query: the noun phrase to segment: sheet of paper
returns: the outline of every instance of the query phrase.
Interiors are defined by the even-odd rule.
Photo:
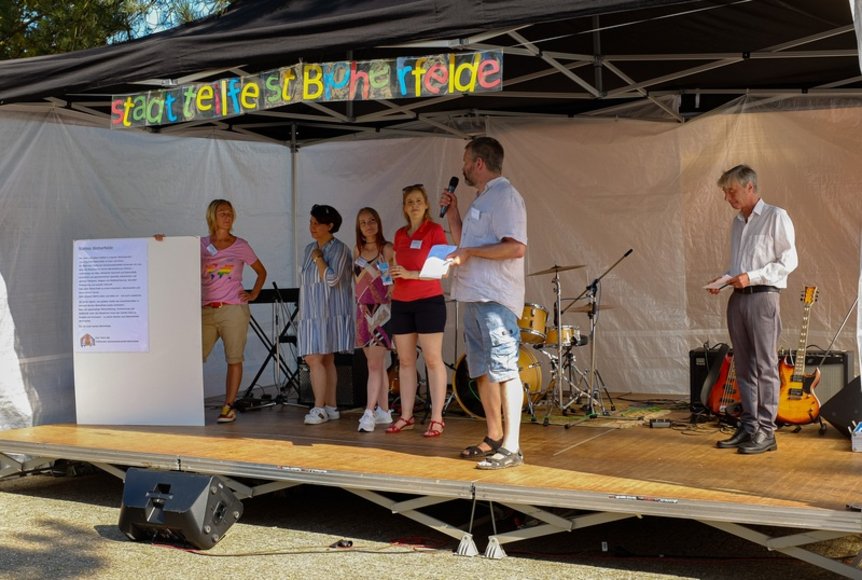
[[[728,275],[724,275],[713,282],[704,286],[703,289],[717,289],[719,290],[725,287],[727,283],[732,277]]]
[[[451,262],[445,259],[448,255],[456,250],[458,246],[441,244],[432,246],[428,256],[420,272],[420,278],[433,279],[439,279],[446,275]]]

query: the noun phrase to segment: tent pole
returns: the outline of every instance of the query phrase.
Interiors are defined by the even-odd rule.
[[[291,202],[291,213],[293,236],[294,260],[291,274],[292,286],[297,287],[299,282],[295,278],[297,269],[296,265],[299,264],[299,248],[297,210],[297,154],[298,150],[297,143],[297,126],[294,122],[291,126],[290,154],[291,166],[291,184],[290,188]]]

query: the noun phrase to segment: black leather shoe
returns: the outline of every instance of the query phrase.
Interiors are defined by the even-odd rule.
[[[748,443],[740,445],[738,449],[738,453],[743,454],[758,454],[777,450],[777,443],[773,434],[767,434],[762,431],[758,431],[751,439]]]
[[[715,446],[723,449],[728,448],[736,448],[743,444],[751,441],[751,436],[744,428],[739,426],[733,436],[725,440],[717,441]]]

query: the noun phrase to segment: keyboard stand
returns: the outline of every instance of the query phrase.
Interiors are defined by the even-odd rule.
[[[296,320],[299,311],[298,304],[299,289],[278,289],[270,290],[264,289],[252,304],[272,304],[274,320],[279,321],[278,309],[287,306],[287,317],[275,341],[271,339],[257,320],[251,314],[250,327],[267,350],[267,355],[241,397],[236,401],[235,406],[239,411],[245,411],[287,404],[293,394],[293,401],[299,400],[299,368],[291,369],[287,360],[296,360]],[[277,362],[276,370],[286,377],[284,382],[278,386],[278,392],[274,397],[264,391],[259,398],[253,395],[255,389],[263,390],[267,387],[257,384],[271,362]],[[281,344],[290,344],[291,356],[283,356],[281,352]]]

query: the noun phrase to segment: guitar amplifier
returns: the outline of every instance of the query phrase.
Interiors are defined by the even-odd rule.
[[[689,351],[690,367],[690,412],[698,414],[706,412],[702,393],[706,379],[717,370],[719,370],[726,352],[733,352],[728,350],[723,343],[708,350],[702,347]]]
[[[365,407],[367,399],[367,379],[368,375],[366,358],[362,349],[356,349],[353,354],[335,353],[334,358],[337,376],[336,397],[337,406],[343,408],[350,408]],[[299,393],[298,404],[314,405],[314,396],[311,386],[309,369],[301,357],[298,361],[299,387]]]
[[[807,349],[805,361],[806,373],[812,372],[815,367],[820,366],[821,374],[821,381],[814,391],[821,405],[838,393],[849,381],[851,360],[849,351],[831,351],[824,357],[824,351]],[[690,410],[694,413],[701,413],[705,411],[704,401],[702,395],[704,384],[711,370],[720,368],[724,354],[723,349],[715,347],[707,351],[703,347],[689,351],[690,365]],[[780,350],[777,354],[776,363],[790,354],[795,360],[796,350]],[[732,350],[727,351],[732,355]]]
[[[851,376],[850,366],[851,362],[850,353],[846,351],[831,351],[823,358],[826,351],[807,349],[805,360],[805,374],[811,373],[816,367],[820,366],[821,376],[820,381],[814,392],[821,405],[832,398],[848,384]],[[788,355],[792,356],[791,360],[795,361],[796,351],[782,350],[779,353],[779,360]]]

